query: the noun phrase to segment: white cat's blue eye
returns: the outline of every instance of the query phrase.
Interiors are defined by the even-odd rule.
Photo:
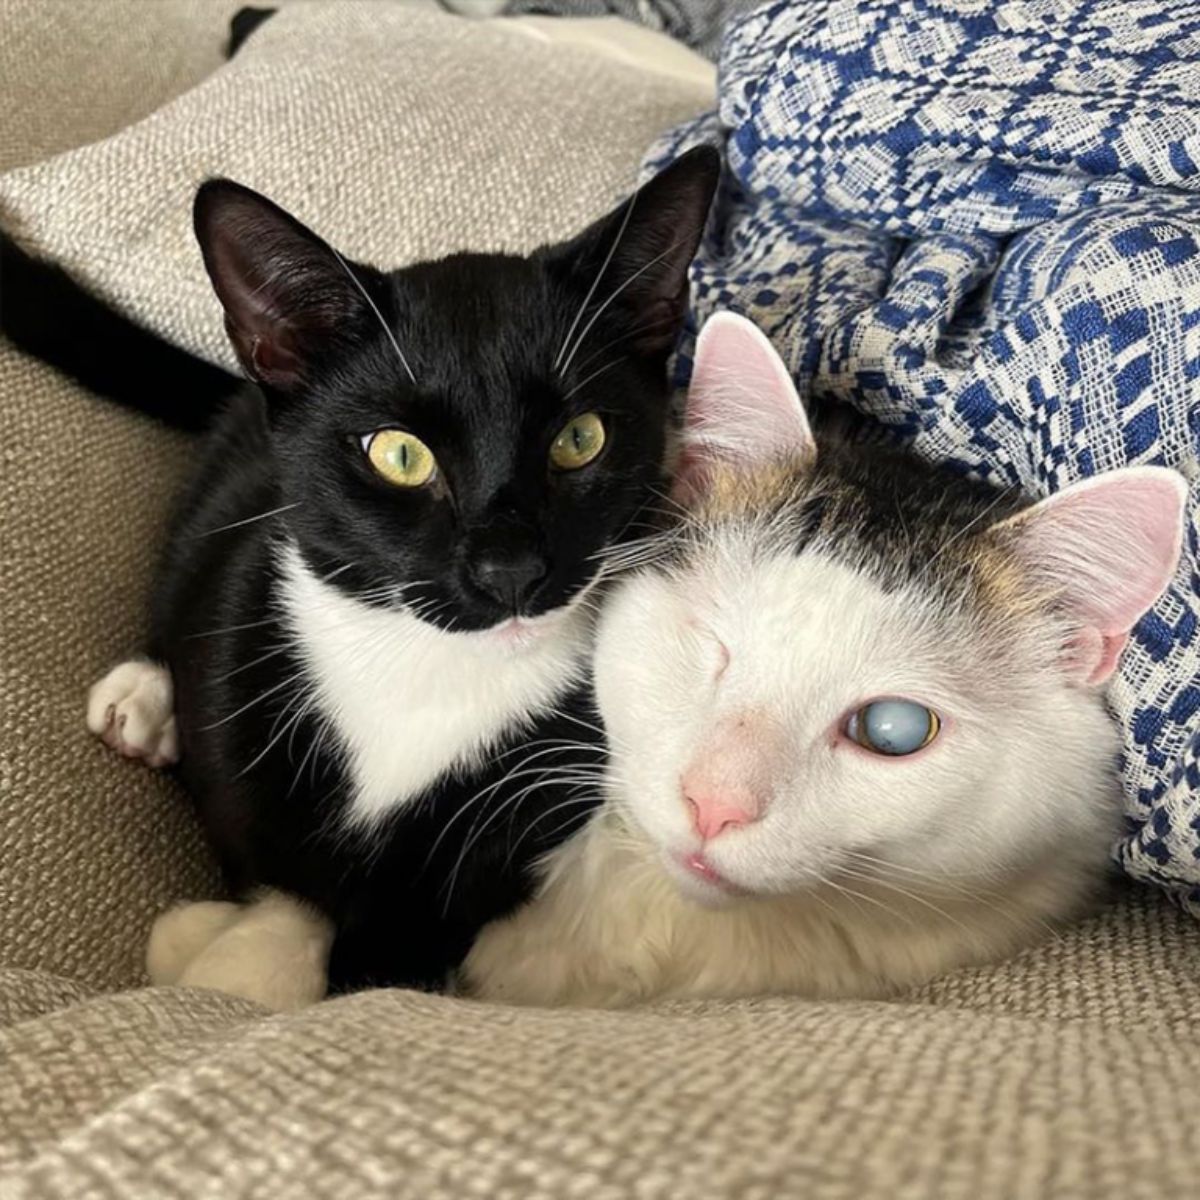
[[[940,720],[934,711],[914,701],[903,699],[882,699],[866,703],[848,717],[845,727],[846,736],[864,748],[878,754],[892,756],[904,756],[914,753],[934,740],[940,729]]]

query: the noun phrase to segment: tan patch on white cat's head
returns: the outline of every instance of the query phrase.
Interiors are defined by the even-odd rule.
[[[709,489],[697,514],[702,522],[714,522],[733,517],[753,516],[760,517],[782,508],[794,499],[804,486],[810,462],[793,460],[761,464],[751,471],[739,470],[723,465],[716,465],[711,469]]]

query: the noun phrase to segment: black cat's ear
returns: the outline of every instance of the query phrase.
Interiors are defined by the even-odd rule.
[[[710,146],[699,146],[687,152],[635,192],[628,200],[569,242],[546,251],[551,262],[564,265],[576,286],[583,289],[586,297],[562,350],[557,368],[564,371],[595,320],[603,310],[619,314],[631,327],[627,344],[633,352],[649,355],[665,354],[674,347],[689,305],[688,268],[701,239],[720,172],[720,154]]]
[[[253,380],[286,394],[303,382],[317,356],[328,353],[360,331],[367,316],[367,296],[352,269],[328,244],[271,201],[248,188],[228,180],[216,179],[201,185],[194,204],[195,231],[212,284],[223,307],[227,332],[243,368]]]

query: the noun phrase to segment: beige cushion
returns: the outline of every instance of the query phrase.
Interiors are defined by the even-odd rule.
[[[1193,1195],[1200,1162],[1191,1116],[1200,1105],[1200,1043],[1193,1026],[1200,948],[1195,922],[1145,895],[1008,966],[966,973],[906,1002],[823,1004],[775,999],[612,1013],[505,1009],[403,992],[372,992],[269,1020],[244,1003],[203,992],[145,991],[79,1002],[52,981],[0,978],[0,995],[36,993],[22,1011],[42,1012],[0,1034],[0,1194],[8,1196],[200,1196],[286,1200],[290,1197],[537,1200],[707,1197],[711,1200],[1015,1200],[1118,1200]]]
[[[190,207],[195,185],[211,174],[227,174],[272,196],[352,255],[390,267],[467,248],[521,250],[575,233],[633,186],[642,152],[669,126],[713,104],[712,69],[646,71],[627,48],[549,37],[543,25],[481,21],[375,0],[289,5],[259,29],[233,60],[195,88],[111,139],[0,176],[0,221],[27,249],[65,264],[79,279],[155,329],[216,363],[235,364],[190,230]]]
[[[138,649],[144,627],[149,580],[175,484],[189,457],[189,441],[99,400],[0,342],[0,538],[4,570],[0,618],[0,965],[44,968],[107,987],[126,986],[142,978],[142,953],[152,917],[175,897],[213,893],[217,879],[183,794],[162,775],[118,758],[87,736],[82,722],[87,685],[119,658]]]
[[[3,111],[0,115],[0,171],[23,165],[117,132],[193,86],[222,63],[230,16],[241,6],[234,0],[154,0],[152,21],[145,0],[0,0],[0,75],[3,91]]]
[[[171,494],[189,453],[187,440],[105,404],[0,341],[0,558],[4,565],[0,597],[0,965],[43,969],[106,988],[140,981],[146,932],[154,915],[174,898],[216,890],[216,872],[182,795],[162,776],[115,760],[87,737],[81,725],[86,687],[112,660],[137,648],[144,622],[148,581]],[[3,0],[0,13],[0,72],[6,95],[0,110],[0,167],[37,159],[110,133],[185,90],[220,63],[232,0],[155,0],[153,23],[142,0],[60,2]]]

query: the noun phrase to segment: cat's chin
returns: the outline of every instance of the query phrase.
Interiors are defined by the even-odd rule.
[[[534,647],[540,643],[549,635],[561,628],[567,614],[567,608],[560,608],[534,617],[510,617],[474,635],[485,638],[497,647],[517,652]]]
[[[745,890],[724,877],[701,853],[674,853],[664,852],[662,857],[670,876],[681,894],[690,900],[708,907],[721,907],[747,894]]]

